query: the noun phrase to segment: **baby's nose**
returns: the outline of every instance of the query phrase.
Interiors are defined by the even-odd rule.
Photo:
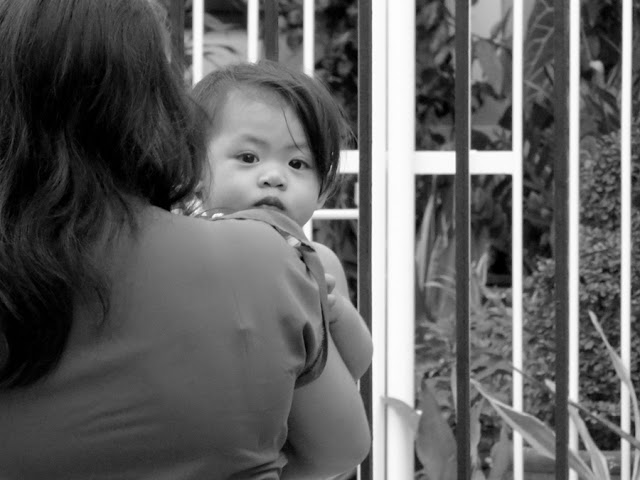
[[[280,188],[286,188],[286,179],[284,174],[278,169],[270,169],[267,171],[263,172],[259,179],[259,183],[261,187]]]

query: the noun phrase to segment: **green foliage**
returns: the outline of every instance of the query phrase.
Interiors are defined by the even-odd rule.
[[[599,412],[615,422],[619,422],[619,379],[607,359],[607,353],[587,315],[587,311],[593,311],[600,319],[607,336],[615,347],[620,343],[620,179],[619,134],[609,134],[600,139],[583,140],[581,171],[580,285],[580,351],[581,403],[588,409]],[[555,321],[554,302],[554,262],[550,259],[540,259],[533,274],[525,281],[525,331],[526,371],[536,379],[554,378],[555,353],[554,330]],[[553,402],[547,390],[530,384],[525,391],[526,410],[546,421],[553,421]],[[632,377],[635,384],[640,384],[640,373],[637,366],[640,359],[640,322],[632,321]],[[590,427],[597,444],[603,449],[617,449],[618,438],[600,426],[592,423]],[[632,272],[632,311],[637,312],[640,306],[640,273],[636,267]],[[635,181],[640,172],[640,159],[637,148],[640,144],[640,129],[636,125],[633,138],[633,172]],[[632,243],[637,246],[640,241],[640,214],[635,208],[632,215]],[[632,252],[632,266],[640,265],[640,251],[635,246]],[[635,197],[640,196],[640,184],[634,181],[632,190]]]
[[[415,436],[415,450],[416,456],[422,468],[418,469],[415,476],[416,480],[455,480],[457,475],[457,447],[454,430],[450,427],[443,415],[437,401],[435,393],[429,385],[425,383],[422,387],[418,400],[418,410],[401,400],[384,396],[383,401],[400,416]],[[506,439],[504,428],[501,433],[501,439],[495,445],[491,453],[489,477],[485,476],[486,468],[482,468],[479,447],[481,432],[480,416],[485,402],[481,398],[470,407],[470,425],[471,480],[500,480],[510,467],[509,443]]]
[[[540,452],[549,457],[555,458],[555,435],[552,429],[543,422],[531,415],[516,410],[510,406],[500,401],[484,390],[484,389],[478,381],[472,379],[471,381],[476,390],[483,396],[500,415],[504,422],[514,430],[519,432],[527,442]],[[586,464],[575,451],[569,450],[569,466],[576,471],[581,479],[588,480],[609,480],[602,477],[596,478],[589,468]]]
[[[416,256],[417,261],[428,259],[429,267],[424,273],[419,273],[416,285],[417,316],[416,321],[415,384],[422,387],[422,397],[425,389],[432,391],[440,414],[451,427],[455,426],[455,371],[456,367],[455,300],[455,278],[451,272],[444,273],[440,261],[447,263],[450,256],[450,245],[439,238],[432,249],[425,250],[425,242],[418,241]],[[510,372],[511,345],[510,336],[511,324],[510,291],[486,288],[487,258],[486,253],[472,267],[470,282],[470,371],[473,376],[490,383],[496,392],[507,402],[510,394]],[[495,441],[500,430],[495,413],[486,405],[478,405],[477,409],[478,435],[477,444],[479,465],[483,466],[491,446]],[[418,266],[418,272],[424,270]]]
[[[454,125],[455,94],[455,18],[449,7],[451,3],[444,0],[417,0],[416,8],[416,148],[420,150],[452,150],[455,139]],[[478,150],[504,149],[510,141],[508,130],[510,84],[508,80],[510,75],[511,52],[507,16],[494,27],[490,36],[486,38],[472,35],[472,59],[481,69],[483,75],[471,75],[471,111],[476,116],[480,113],[489,120],[482,123],[494,125],[488,127],[479,125],[472,120],[472,148]]]
[[[448,7],[452,4],[444,0],[418,0],[416,7],[416,150],[453,150],[455,141],[454,121],[455,99],[455,19]],[[483,74],[471,77],[472,148],[476,150],[498,150],[510,148],[510,74],[511,52],[507,15],[493,27],[491,35],[485,38],[474,35],[472,39],[472,57],[475,65],[479,65]],[[471,205],[472,257],[475,261],[484,253],[491,252],[490,268],[497,253],[508,261],[510,254],[507,231],[510,205],[510,177],[501,175],[475,176],[472,180]],[[452,224],[454,199],[454,176],[436,176],[432,177],[416,177],[417,224],[425,204],[435,198],[432,230],[438,235],[447,235],[452,245],[455,233]],[[483,126],[473,118],[484,117]]]
[[[357,73],[358,67],[357,2],[353,0],[326,0],[316,3],[316,75],[327,85],[346,113],[352,131],[357,133]]]
[[[524,54],[524,164],[524,235],[525,263],[529,271],[533,271],[538,257],[550,258],[553,254],[551,227],[553,216],[553,162],[556,155],[554,148],[554,106],[557,100],[553,97],[554,75],[554,47],[553,43],[554,13],[552,0],[536,0],[527,25]],[[608,135],[619,128],[620,65],[621,59],[621,0],[581,0],[581,47],[580,58],[581,117],[580,132],[583,137]],[[634,62],[634,82],[632,98],[640,98],[639,62]],[[640,35],[633,38],[634,51],[640,51]],[[633,6],[636,23],[640,18],[640,3]]]
[[[588,418],[598,420],[598,425],[602,426],[619,439],[624,438],[635,450],[640,450],[640,433],[638,429],[640,422],[640,411],[637,397],[629,372],[622,362],[620,357],[610,343],[594,312],[589,312],[589,320],[606,352],[619,381],[624,383],[630,393],[636,436],[632,436],[607,420],[592,413],[580,403],[569,400],[567,406],[571,421],[577,429],[578,435],[585,449],[590,460],[590,467],[572,447],[568,451],[569,466],[576,471],[581,479],[590,480],[610,480],[610,470],[606,457],[594,441],[590,432],[580,414],[587,414]],[[547,425],[537,417],[528,413],[517,411],[510,406],[500,401],[491,394],[477,380],[471,379],[472,384],[478,392],[490,403],[506,424],[519,433],[533,448],[546,457],[555,459],[556,439],[554,430]],[[639,455],[634,455],[632,479],[637,480],[640,476],[640,459]],[[548,391],[555,395],[555,385],[547,380],[545,384]]]
[[[619,240],[620,208],[619,125],[620,38],[621,14],[619,1],[582,0],[581,83],[581,132],[582,136],[581,168],[580,335],[580,367],[582,400],[587,407],[607,415],[616,422],[619,417],[619,382],[614,372],[605,361],[606,354],[587,318],[586,310],[593,310],[601,320],[607,335],[616,346],[619,342],[619,299],[620,265]],[[551,35],[553,28],[553,9],[550,0],[538,0],[530,18],[526,42],[532,48],[525,48],[525,156],[524,164],[525,186],[525,259],[532,273],[525,283],[525,304],[527,371],[537,378],[553,378],[554,352],[554,262],[548,258],[552,255],[553,181],[553,99],[549,96],[553,85],[553,47]],[[553,407],[549,391],[530,385],[525,392],[528,410],[547,421],[553,421]],[[597,425],[591,425],[596,442],[603,448],[617,448],[617,438]],[[633,377],[637,384],[637,358],[640,345],[638,322],[632,322]],[[640,239],[638,212],[633,211],[633,244]],[[637,292],[640,285],[638,273],[633,271],[632,291]],[[635,154],[639,143],[637,130],[633,142]],[[634,157],[634,178],[637,177],[638,159]],[[637,99],[639,87],[636,80],[633,97]],[[639,299],[633,298],[633,310],[637,311]],[[638,265],[637,248],[631,264]],[[639,39],[636,35],[634,43],[637,52]],[[638,197],[638,188],[634,185],[634,197]],[[639,8],[636,4],[634,14],[637,19]],[[636,62],[634,78],[638,79]]]
[[[454,142],[453,122],[454,118],[454,20],[445,0],[418,0],[416,7],[416,148],[421,149],[452,149]],[[356,0],[324,0],[315,3],[316,36],[315,41],[316,62],[315,69],[317,78],[324,82],[345,111],[352,131],[357,133],[357,72],[358,52]],[[509,117],[510,73],[510,42],[506,15],[504,20],[497,24],[489,38],[473,37],[474,59],[481,67],[484,74],[472,80],[472,112],[479,112],[495,126],[488,128],[474,125],[472,143],[474,149],[504,149],[508,142],[510,123],[503,119]],[[506,259],[505,264],[509,265],[510,251],[507,232],[510,203],[510,180],[508,176],[481,176],[473,179],[472,227],[475,259],[487,251],[492,253],[490,260],[497,254]],[[418,176],[416,186],[416,225],[422,215],[422,207],[431,196],[436,198],[435,221],[437,225],[450,224],[453,217],[453,176],[441,176],[433,179]],[[319,241],[328,243],[347,264],[347,274],[354,286],[356,274],[354,225],[342,221],[323,224],[317,231]],[[279,0],[280,29],[291,49],[300,48],[302,32],[302,0]],[[352,183],[347,182],[330,205],[344,205],[343,194],[352,189]],[[449,228],[449,240],[453,239],[453,229]]]
[[[345,112],[352,131],[357,132],[357,53],[358,49],[357,26],[357,0],[322,0],[315,2],[315,75],[326,85]],[[285,36],[288,47],[292,50],[300,50],[302,46],[302,23],[303,17],[302,0],[279,0],[280,31]]]

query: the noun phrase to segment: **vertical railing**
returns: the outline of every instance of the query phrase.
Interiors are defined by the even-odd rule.
[[[579,402],[579,332],[580,328],[579,317],[579,257],[579,209],[580,201],[579,182],[580,160],[579,156],[580,118],[580,28],[581,21],[580,8],[581,0],[569,0],[569,65],[568,104],[569,108],[568,125],[569,140],[568,149],[569,175],[569,189],[568,193],[569,207],[569,236],[566,242],[569,250],[568,267],[568,322],[569,342],[568,363],[569,373],[567,394],[570,401]],[[578,433],[574,422],[569,422],[569,448],[578,451]],[[577,473],[572,470],[569,475],[569,480],[578,480]],[[568,404],[564,407],[568,409]]]
[[[247,61],[252,62],[257,62],[259,55],[258,49],[259,43],[259,0],[247,0]]]
[[[387,395],[413,405],[415,401],[414,380],[414,329],[415,307],[414,264],[415,172],[414,166],[415,138],[415,5],[413,1],[388,3],[388,92],[388,113],[387,120],[388,140],[387,185],[388,197],[393,203],[387,218],[387,235],[389,248],[387,254],[387,309],[389,320],[387,331]],[[387,479],[410,479],[414,474],[414,437],[401,415],[393,409],[387,409]]]
[[[374,348],[371,370],[371,397],[372,423],[371,476],[365,477],[366,469],[363,467],[363,480],[381,480],[395,477],[387,477],[387,447],[388,443],[386,409],[382,401],[387,392],[387,373],[389,369],[387,346],[387,332],[389,325],[387,285],[387,256],[388,248],[387,227],[389,198],[387,189],[388,135],[387,127],[388,109],[387,93],[389,80],[387,76],[388,66],[388,29],[387,2],[378,0],[371,0],[371,132],[371,194],[371,213],[371,294],[372,298],[371,329]]]
[[[373,368],[361,384],[364,396],[369,392],[369,414],[373,429],[372,453],[361,469],[361,479],[413,479],[413,439],[405,424],[378,401],[383,396],[393,396],[413,404],[413,352],[406,345],[413,345],[413,249],[414,175],[419,174],[456,174],[456,224],[459,254],[457,262],[458,327],[458,449],[461,461],[458,478],[469,478],[468,354],[468,261],[469,174],[510,174],[513,179],[512,271],[513,291],[513,364],[522,368],[522,115],[522,75],[523,3],[513,2],[513,143],[511,152],[474,152],[469,146],[469,1],[456,0],[457,75],[456,92],[456,152],[414,152],[414,90],[413,86],[415,2],[392,2],[388,0],[359,0],[360,15],[359,104],[359,163],[354,161],[356,152],[344,152],[345,166],[341,171],[360,174],[359,211],[319,211],[313,218],[360,218],[359,291],[360,311],[370,322],[375,348]],[[567,446],[576,445],[576,435],[568,424],[567,399],[578,400],[578,240],[579,34],[579,0],[555,0],[555,66],[556,124],[555,184],[557,361],[556,386],[556,479],[570,478]],[[631,168],[631,116],[632,0],[623,0],[621,134],[621,352],[624,364],[630,368]],[[259,54],[258,22],[259,0],[247,0],[247,61],[257,61]],[[313,76],[313,0],[304,0],[304,71]],[[193,0],[194,18],[193,80],[200,79],[202,32],[204,1]],[[183,52],[184,1],[176,0],[170,6],[174,52]],[[522,480],[522,439],[514,433],[514,479]],[[621,428],[630,431],[629,392],[623,384],[621,395]],[[513,402],[515,409],[522,409],[522,377],[514,375]],[[630,451],[628,443],[622,442],[622,480],[628,480]]]
[[[204,0],[193,0],[192,7],[192,33],[193,37],[192,58],[192,82],[194,85],[203,77],[204,47]]]
[[[554,211],[555,233],[555,256],[556,334],[556,399],[555,403],[556,453],[556,480],[567,480],[569,475],[568,455],[569,441],[569,420],[567,404],[569,396],[569,319],[571,307],[569,282],[570,276],[570,252],[569,248],[570,228],[570,199],[569,178],[570,134],[569,130],[570,110],[569,101],[570,65],[569,61],[571,25],[570,16],[571,10],[569,2],[562,0],[555,0],[555,19],[554,40],[555,62],[554,70],[555,92],[555,137],[556,147],[554,157],[554,176],[555,190]]]
[[[633,7],[632,0],[623,0],[622,7],[622,38],[620,118],[621,193],[620,244],[620,339],[621,359],[627,371],[631,372],[631,268],[632,264],[631,203],[632,194],[631,187],[631,153],[632,139],[631,128],[632,112],[633,28]],[[620,426],[623,431],[630,432],[631,418],[630,392],[626,384],[621,381],[621,411]],[[631,480],[631,455],[629,442],[621,439],[621,465],[620,480]],[[640,434],[636,430],[636,439]]]
[[[315,0],[303,0],[303,72],[312,77],[315,75]],[[313,235],[313,218],[302,228],[310,240]],[[317,219],[325,212],[316,212],[314,218]],[[356,214],[353,218],[357,218]]]
[[[278,20],[278,8],[275,0],[264,0],[264,22],[265,26],[264,31],[264,42],[265,58],[274,61],[278,61],[279,57],[278,41],[279,37]]]
[[[371,0],[358,0],[358,45],[360,46],[358,54],[358,135],[359,169],[358,177],[359,193],[358,206],[359,212],[358,235],[358,309],[371,332],[372,328],[372,202],[373,195],[372,186],[372,47],[372,11]],[[360,380],[360,389],[369,422],[372,426],[373,415],[372,396],[372,372],[370,368]],[[371,480],[373,475],[373,457],[371,451],[360,467],[361,480]]]
[[[315,68],[315,0],[304,0],[303,7],[303,71],[308,75],[313,76]],[[361,5],[358,9],[362,8],[366,11],[366,5]]]
[[[512,202],[511,211],[512,217],[511,236],[512,246],[511,250],[512,258],[511,268],[512,275],[512,362],[516,369],[523,372],[523,143],[523,36],[524,24],[523,3],[516,0],[513,4],[512,17],[513,21],[512,50],[512,157]],[[523,480],[524,476],[523,441],[522,436],[517,432],[513,432],[513,480]],[[523,411],[523,377],[514,371],[513,377],[512,404],[515,410]]]
[[[456,423],[458,479],[471,479],[470,431],[470,389],[469,298],[470,262],[470,182],[469,163],[470,141],[470,77],[469,73],[471,48],[470,37],[470,2],[466,0],[457,0],[455,8],[455,45],[456,49],[455,68],[455,141],[456,163],[455,186],[455,220],[456,242],[455,248],[456,284],[456,404]]]

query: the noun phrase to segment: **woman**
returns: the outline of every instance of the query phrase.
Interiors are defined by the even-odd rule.
[[[162,30],[149,0],[24,0],[0,2],[0,195],[0,432],[5,441],[0,449],[0,479],[268,479],[330,476],[354,467],[368,451],[369,433],[358,392],[323,325],[317,284],[280,234],[267,223],[249,220],[207,221],[169,213],[170,206],[191,196],[205,173],[204,121],[181,89],[180,77],[168,64]]]

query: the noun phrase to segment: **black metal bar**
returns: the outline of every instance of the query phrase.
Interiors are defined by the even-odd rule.
[[[276,0],[264,0],[264,36],[265,58],[269,60],[278,61],[279,57],[278,46],[278,8]]]
[[[185,64],[184,33],[185,15],[184,16],[185,6],[185,0],[170,0],[168,12],[169,22],[171,26],[171,38],[172,62],[176,62],[182,72],[182,70]]]
[[[372,7],[371,0],[358,0],[358,115],[359,187],[358,258],[358,309],[371,332],[372,326],[372,270],[371,265],[372,257],[371,253],[372,195]],[[369,423],[372,426],[372,372],[370,368],[360,380],[360,390]],[[370,452],[361,465],[361,480],[373,480],[373,456]]]
[[[457,479],[462,480],[471,480],[470,429],[470,377],[469,308],[470,211],[470,182],[469,171],[470,125],[469,75],[470,71],[470,15],[469,0],[456,0],[455,21],[455,41],[456,55],[455,78],[455,127],[456,159],[455,195],[456,269],[456,339],[457,419],[456,426],[457,448]]]
[[[566,480],[569,474],[568,455],[569,427],[568,400],[569,372],[569,320],[569,193],[569,92],[570,12],[569,2],[562,0],[555,0],[554,6],[555,10],[554,40],[555,58],[554,74],[555,82],[555,130],[554,181],[555,189],[554,210],[555,232],[555,287],[556,319],[555,323],[556,357],[556,401],[555,406],[556,452],[556,480]]]

